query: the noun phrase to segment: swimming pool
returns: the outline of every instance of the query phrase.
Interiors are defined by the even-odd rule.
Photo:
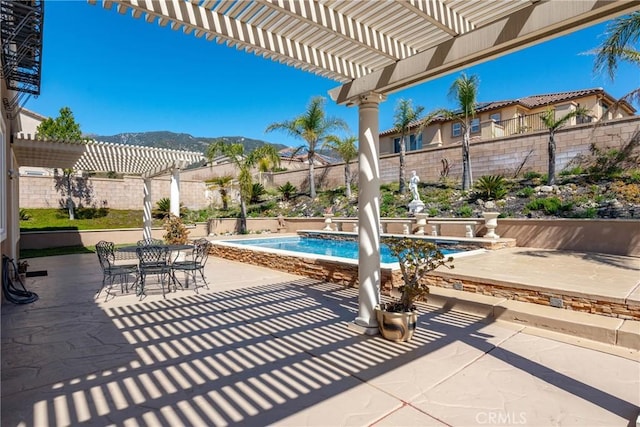
[[[286,237],[241,238],[237,239],[212,240],[211,255],[241,263],[257,265],[313,279],[351,286],[357,286],[359,279],[358,242],[352,237],[346,238],[345,233],[335,233],[312,231],[298,232],[298,236]],[[388,256],[388,249],[384,245],[381,249],[384,255],[380,263],[380,289],[387,292],[403,283],[399,265],[395,258]],[[446,240],[424,237],[438,244],[439,249],[454,249],[450,256],[457,258],[472,255],[487,251],[481,247],[462,241]],[[310,253],[308,246],[315,246],[316,253]],[[313,237],[313,245],[311,240],[305,240]]]
[[[346,259],[354,261],[358,260],[358,242],[354,240],[339,240],[301,236],[293,236],[289,237],[277,237],[246,239],[227,240],[222,242],[255,248],[259,248],[298,253],[309,254]],[[451,255],[469,251],[469,248],[461,247],[454,242],[442,242],[436,241],[436,243],[443,254],[447,255]],[[386,264],[392,264],[397,262],[397,258],[391,255],[389,248],[385,245],[381,244],[380,252],[381,254],[381,263]]]

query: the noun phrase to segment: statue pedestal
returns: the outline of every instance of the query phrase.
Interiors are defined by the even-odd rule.
[[[425,210],[425,205],[422,201],[413,199],[408,205],[409,211],[410,214],[414,214],[421,213]]]
[[[417,224],[418,228],[415,234],[418,235],[424,235],[425,233],[425,228],[427,224],[426,218],[429,216],[425,213],[416,213]]]

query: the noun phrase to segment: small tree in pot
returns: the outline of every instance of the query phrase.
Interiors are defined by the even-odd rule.
[[[404,284],[398,288],[401,294],[398,301],[380,305],[376,311],[381,334],[386,338],[395,341],[405,341],[411,339],[417,320],[417,310],[414,302],[419,300],[426,301],[429,294],[429,286],[421,280],[430,272],[442,266],[453,269],[453,258],[445,256],[432,241],[423,238],[397,237],[384,238],[383,243],[388,246],[392,255],[398,258]]]

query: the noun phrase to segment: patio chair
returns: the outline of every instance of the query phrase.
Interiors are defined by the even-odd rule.
[[[128,280],[131,275],[135,275],[134,284],[138,279],[138,264],[116,264],[116,259],[113,242],[109,242],[102,240],[95,245],[96,251],[103,274],[102,284],[96,296],[98,298],[108,279],[109,285],[106,291],[105,301],[107,301],[111,290],[114,284],[116,279],[119,279],[122,294],[126,288],[128,292]]]
[[[153,245],[158,246],[163,245],[165,244],[163,240],[162,239],[150,238],[144,238],[146,239],[139,240],[137,243],[138,246],[148,246]]]
[[[149,246],[140,246],[136,248],[136,253],[138,257],[139,261],[138,267],[140,276],[138,282],[137,294],[142,299],[143,295],[146,295],[145,288],[147,280],[147,276],[156,276],[159,283],[161,285],[163,298],[166,298],[165,293],[165,281],[169,290],[172,278],[172,272],[169,260],[170,250],[165,246],[147,245]]]
[[[204,270],[208,257],[211,244],[207,239],[203,238],[195,241],[194,244],[194,248],[190,258],[182,261],[174,261],[171,266],[174,279],[182,288],[182,284],[176,277],[176,272],[181,271],[185,273],[186,281],[185,285],[188,285],[189,278],[193,279],[193,284],[195,292],[198,293],[198,287],[205,287],[209,289],[207,281],[204,274]],[[197,278],[198,272],[202,280],[202,284],[198,284]]]

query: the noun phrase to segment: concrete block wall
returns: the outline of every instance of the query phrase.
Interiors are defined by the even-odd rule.
[[[142,178],[134,176],[126,176],[122,179],[90,178],[90,184],[93,190],[92,205],[96,207],[105,206],[114,209],[143,209],[144,183]],[[59,200],[63,197],[55,188],[55,181],[53,177],[39,176],[21,176],[20,181],[20,208],[59,208]],[[207,188],[202,181],[180,179],[180,196],[182,204],[191,209],[204,209],[208,204],[205,193]],[[152,180],[151,193],[153,207],[159,199],[170,197],[170,177],[160,177]]]
[[[535,171],[545,174],[548,167],[548,156],[547,152],[548,132],[544,131],[517,136],[498,138],[486,141],[473,140],[470,147],[470,155],[474,180],[483,175],[501,174],[511,178],[526,158],[522,172]],[[560,129],[556,134],[557,152],[557,172],[561,171],[579,155],[588,154],[591,141],[600,147],[620,148],[640,126],[640,117],[619,119],[597,125],[585,124]],[[415,169],[422,181],[438,181],[442,169],[441,159],[447,159],[450,167],[449,179],[460,180],[462,169],[460,144],[445,146],[430,146],[418,151],[408,152],[406,158],[407,175]],[[143,183],[141,178],[128,176],[121,180],[91,178],[96,206],[100,206],[105,199],[109,207],[116,209],[142,209]],[[233,165],[227,164],[182,171],[180,180],[181,202],[190,209],[202,209],[208,207],[207,190],[204,181],[217,176],[234,175]],[[20,176],[20,207],[58,207],[59,193],[55,190],[53,177]],[[265,187],[278,187],[289,181],[301,191],[308,192],[308,169],[299,169],[262,175]],[[316,181],[319,189],[344,185],[344,163],[328,166],[315,166]],[[399,164],[398,155],[391,154],[380,157],[380,168],[381,184],[398,182]],[[170,195],[170,179],[166,176],[152,180],[152,203]],[[358,165],[355,161],[351,166],[354,185],[358,180]],[[213,191],[214,200],[218,192]]]

